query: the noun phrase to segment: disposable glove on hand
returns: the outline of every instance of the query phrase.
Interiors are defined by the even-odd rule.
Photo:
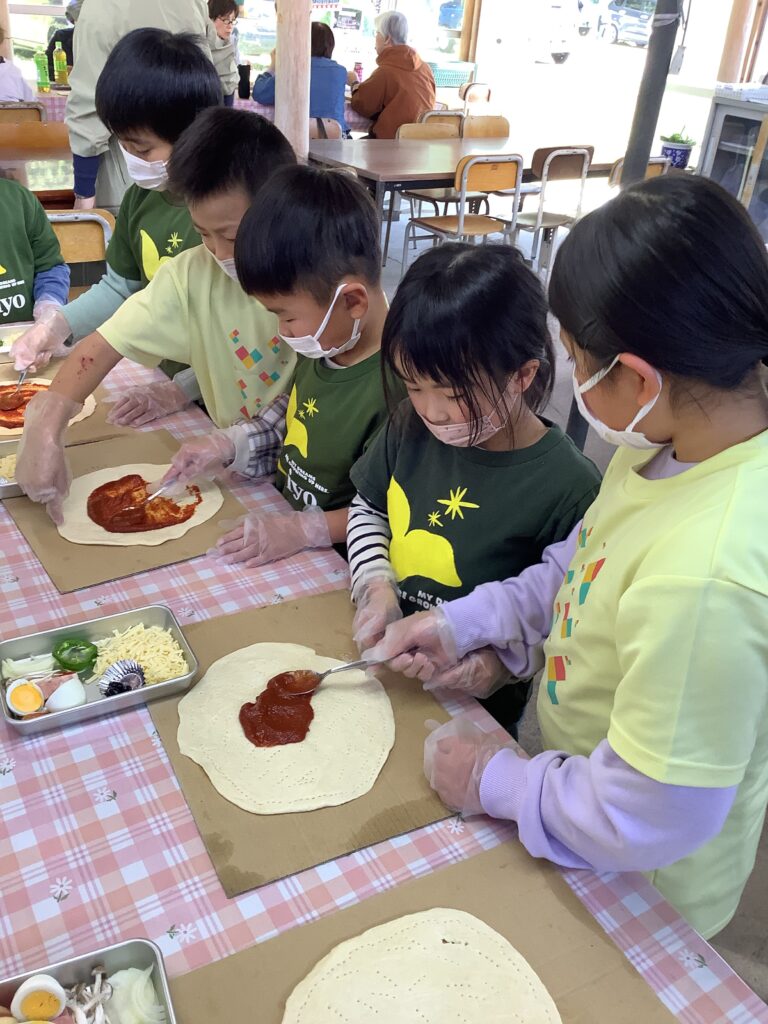
[[[226,474],[226,468],[235,459],[235,445],[225,431],[216,431],[211,434],[186,442],[173,457],[170,468],[163,478],[163,484],[175,480],[185,484],[197,479],[212,480]]]
[[[485,813],[480,800],[480,785],[483,774],[489,762],[505,745],[485,733],[463,715],[442,725],[430,720],[425,725],[432,730],[426,738],[424,752],[424,773],[431,787],[449,809],[459,812],[464,818]]]
[[[35,324],[29,328],[12,344],[11,351],[15,370],[20,373],[24,371],[33,372],[39,371],[46,367],[51,359],[66,356],[70,350],[66,347],[65,343],[72,333],[69,323],[60,311],[61,307],[53,302],[42,301],[34,307]]]
[[[160,418],[182,410],[191,404],[189,397],[173,380],[130,389],[114,403],[107,417],[107,422],[113,425],[139,427]]]
[[[468,654],[456,664],[448,669],[436,671],[428,683],[424,683],[424,689],[428,691],[443,689],[458,691],[477,698],[487,698],[510,681],[510,672],[491,648],[485,648]]]
[[[398,592],[393,578],[382,574],[363,581],[357,589],[356,608],[353,624],[353,637],[358,649],[362,653],[384,638],[385,631],[390,624],[402,618]]]
[[[388,626],[383,639],[363,655],[371,660],[386,662],[393,671],[428,682],[438,673],[456,665],[458,658],[456,644],[451,626],[443,611],[439,607],[426,612],[418,613]]]
[[[61,506],[70,489],[71,474],[65,454],[63,439],[69,421],[82,410],[83,405],[49,390],[37,393],[29,403],[25,411],[24,429],[18,451],[16,482],[32,501],[45,504],[49,516],[57,525],[63,521]]]
[[[247,568],[253,568],[288,557],[306,549],[330,547],[332,543],[325,513],[316,507],[301,512],[297,511],[275,514],[251,514],[238,521],[217,543],[208,553],[225,564],[237,564]]]

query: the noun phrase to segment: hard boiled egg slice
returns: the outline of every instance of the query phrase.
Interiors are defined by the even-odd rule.
[[[26,679],[19,679],[12,683],[6,691],[6,700],[11,710],[16,714],[22,716],[36,713],[42,710],[44,703],[44,697],[42,689],[36,683]]]
[[[26,1022],[35,1021],[49,1021],[58,1016],[66,1008],[66,994],[62,986],[53,977],[46,975],[37,975],[23,982],[17,991],[11,1003],[11,1012],[18,1021]]]
[[[86,701],[86,690],[78,677],[75,673],[60,684],[47,700],[45,705],[47,710],[53,712],[66,710],[83,705]]]

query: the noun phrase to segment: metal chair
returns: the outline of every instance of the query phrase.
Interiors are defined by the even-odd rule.
[[[462,138],[509,138],[510,124],[506,117],[499,115],[470,115],[465,117],[462,132]]]
[[[15,102],[0,102],[0,124],[39,123],[47,121],[47,113],[43,104],[39,102],[29,101],[17,101]]]
[[[422,237],[431,237],[434,245],[451,241],[474,240],[481,237],[485,243],[491,234],[501,234],[505,241],[511,241],[514,235],[517,215],[518,198],[516,191],[522,182],[523,160],[519,154],[495,154],[463,157],[457,164],[454,187],[459,194],[458,208],[456,216],[419,217],[411,219],[406,227],[403,250],[402,275],[406,270],[409,245],[418,228],[425,233]],[[473,192],[491,193],[502,190],[512,197],[512,217],[508,220],[487,215],[472,214],[468,210],[468,195]]]
[[[474,106],[478,106],[489,102],[491,97],[491,89],[489,85],[483,83],[473,82],[466,82],[459,87],[459,99],[464,102],[464,110],[465,114],[470,107]]]
[[[58,239],[64,261],[68,264],[103,262],[106,257],[106,251],[115,226],[115,218],[110,212],[97,208],[91,210],[56,212],[45,211]],[[73,299],[88,288],[75,287],[70,290],[69,299]]]
[[[556,147],[536,150],[532,163],[532,171],[541,183],[538,207],[535,213],[520,212],[517,218],[517,230],[531,231],[533,235],[531,263],[537,266],[539,274],[548,280],[552,249],[558,228],[574,223],[581,214],[586,179],[594,150],[593,146],[560,148]],[[551,181],[580,181],[576,209],[571,213],[550,212],[545,209],[547,186]]]
[[[645,179],[653,178],[668,173],[671,166],[671,159],[664,157],[650,157],[646,168]],[[624,158],[620,158],[612,166],[608,180],[608,187],[615,188],[620,186],[623,172],[624,162]]]
[[[424,123],[455,124],[458,128],[458,135],[461,136],[461,132],[465,115],[463,110],[434,109],[426,112],[419,119],[420,123]]]
[[[334,119],[317,117],[309,119],[309,136],[310,140],[328,139],[338,140],[343,138],[343,132],[340,123]]]

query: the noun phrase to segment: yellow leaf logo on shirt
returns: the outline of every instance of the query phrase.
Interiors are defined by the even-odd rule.
[[[392,476],[387,494],[387,507],[392,538],[390,544],[390,560],[397,578],[400,582],[414,575],[430,579],[447,587],[462,587],[462,582],[457,572],[453,547],[446,538],[420,529],[410,530],[411,512],[408,498],[396,479]]]
[[[0,265],[0,275],[4,275],[6,273],[6,269],[4,266]]]
[[[298,404],[295,384],[291,390],[286,415],[286,424],[287,430],[284,443],[285,448],[291,445],[295,446],[304,458],[308,458],[308,434],[306,426],[296,417]]]
[[[140,229],[141,251],[141,258],[143,271],[148,281],[151,281],[162,264],[171,260],[172,256],[160,256],[157,247],[154,242],[145,230]]]

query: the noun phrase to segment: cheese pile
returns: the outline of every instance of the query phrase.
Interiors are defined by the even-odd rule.
[[[9,481],[14,479],[17,459],[17,455],[15,453],[4,457],[0,457],[0,480],[4,480]]]
[[[182,650],[170,632],[157,626],[146,627],[142,624],[137,624],[122,632],[115,630],[112,636],[96,643],[99,652],[93,671],[96,676],[101,676],[109,666],[120,660],[130,659],[139,663],[144,671],[147,685],[163,682],[185,674],[190,670]]]

